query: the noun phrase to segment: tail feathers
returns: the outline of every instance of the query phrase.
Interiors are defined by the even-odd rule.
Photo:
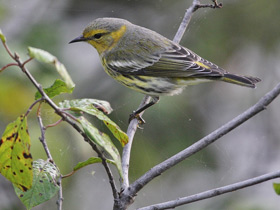
[[[235,84],[252,88],[255,88],[255,83],[257,83],[261,81],[262,80],[256,77],[248,76],[243,76],[227,73],[225,73],[223,78],[221,79],[225,82],[231,83]]]

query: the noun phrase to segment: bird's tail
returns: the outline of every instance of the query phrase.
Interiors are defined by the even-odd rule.
[[[262,80],[256,77],[248,76],[242,76],[234,74],[227,73],[226,72],[222,78],[222,81],[235,84],[252,88],[255,88],[255,83],[257,83],[261,81]]]

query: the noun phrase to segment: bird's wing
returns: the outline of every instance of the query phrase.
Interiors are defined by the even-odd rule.
[[[225,71],[214,64],[202,58],[190,50],[175,44],[173,44],[170,48],[166,49],[162,52],[153,55],[145,56],[147,54],[138,55],[136,54],[132,56],[126,56],[126,59],[121,61],[116,59],[107,62],[107,67],[114,71],[118,72],[122,74],[145,76],[168,77],[219,77],[224,75]]]

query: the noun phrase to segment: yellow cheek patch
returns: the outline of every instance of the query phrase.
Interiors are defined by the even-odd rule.
[[[210,67],[198,61],[195,61],[196,64],[207,69],[210,69]]]
[[[124,25],[122,26],[121,26],[119,30],[112,32],[111,35],[114,41],[112,45],[111,44],[110,49],[114,47],[119,41],[120,38],[122,37],[126,30],[126,26]]]

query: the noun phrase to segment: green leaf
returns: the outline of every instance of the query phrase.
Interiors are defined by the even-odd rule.
[[[120,127],[102,112],[92,103],[91,103],[93,99],[80,99],[82,100],[77,100],[65,101],[59,104],[61,105],[58,105],[62,108],[68,108],[72,111],[82,111],[89,114],[94,116],[103,121],[104,123],[115,137],[119,140],[122,146],[124,146],[128,141],[128,137],[126,133],[120,129]]]
[[[57,59],[57,58],[48,52],[44,50],[36,48],[30,47],[28,47],[28,53],[31,58],[34,58],[39,61],[45,63],[54,64]]]
[[[6,38],[2,32],[0,28],[0,38],[3,43],[7,42],[6,41]]]
[[[75,86],[75,85],[67,71],[64,65],[57,60],[56,59],[55,65],[56,69],[65,82],[68,88],[74,88]]]
[[[107,114],[110,114],[113,110],[111,107],[109,102],[103,100],[93,99],[77,99],[73,100],[66,100],[62,102],[59,103],[60,108],[66,108],[66,109],[78,107],[89,107],[93,106],[99,110]]]
[[[55,97],[56,96],[61,94],[62,93],[72,93],[73,89],[74,91],[74,87],[72,88],[68,88],[64,81],[60,80],[61,79],[56,79],[53,85],[48,88],[44,88],[45,93],[51,98]],[[35,100],[36,100],[42,97],[40,93],[40,92],[37,91],[35,95]]]
[[[91,164],[98,163],[102,162],[101,158],[96,157],[92,157],[87,160],[82,162],[80,162],[74,167],[73,171],[76,171],[86,166]]]
[[[28,209],[32,209],[31,208],[40,204],[50,199],[58,192],[59,188],[57,184],[57,180],[60,175],[59,170],[50,162],[39,159],[39,160],[34,161],[33,166],[33,174],[34,178],[33,181],[32,188],[25,192],[24,192],[19,189],[15,187],[15,191],[20,200],[21,200],[26,207]]]
[[[57,58],[48,52],[44,50],[36,48],[30,47],[28,47],[28,53],[31,58],[34,58],[39,61],[45,63],[53,64],[58,72],[65,82],[66,84],[69,89],[73,88],[75,85],[72,80],[65,67],[62,63],[59,62]]]
[[[19,188],[23,191],[30,189],[32,185],[33,176],[32,169],[32,157],[30,153],[30,139],[28,131],[27,121],[25,116],[21,115],[17,120],[9,124],[6,128],[0,141],[0,171],[2,175],[12,182],[15,186]]]
[[[114,144],[112,143],[110,137],[104,133],[101,132],[83,117],[79,117],[81,118],[78,118],[79,122],[82,126],[84,131],[89,138],[91,140],[106,151],[113,159],[119,172],[121,177],[122,177],[121,159],[118,151]]]
[[[273,183],[273,187],[277,195],[280,195],[280,183]]]
[[[91,157],[87,160],[82,162],[79,162],[73,169],[73,171],[76,171],[88,165],[96,163],[100,163],[102,162],[101,158],[97,157]],[[106,159],[106,162],[116,165],[115,162],[115,161],[108,159]]]

